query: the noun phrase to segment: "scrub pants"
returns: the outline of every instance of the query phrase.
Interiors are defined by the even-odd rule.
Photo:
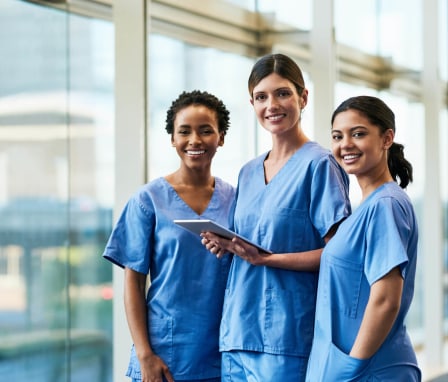
[[[307,358],[248,351],[232,351],[228,352],[222,352],[222,382],[301,382],[305,381],[307,365]]]
[[[191,380],[184,380],[178,382],[221,382],[221,378],[212,378],[210,379]],[[132,382],[141,382],[141,380],[136,379],[132,379]],[[166,382],[166,379],[163,379],[163,382]]]

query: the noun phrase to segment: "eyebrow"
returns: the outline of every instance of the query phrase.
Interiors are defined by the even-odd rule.
[[[366,127],[362,125],[357,125],[355,126],[350,128],[349,131],[351,132],[357,129],[362,129],[367,130],[367,127]],[[341,132],[341,130],[337,129],[333,129],[332,127],[332,132]]]
[[[284,87],[280,87],[273,90],[273,92],[283,91],[286,90],[291,91],[292,89],[291,87],[285,86]],[[265,90],[261,90],[253,93],[254,95],[267,93],[270,92]]]
[[[189,124],[183,124],[175,126],[175,128],[186,128],[190,129],[193,127]],[[207,123],[205,124],[199,125],[199,128],[201,129],[210,128],[214,126],[212,125]]]

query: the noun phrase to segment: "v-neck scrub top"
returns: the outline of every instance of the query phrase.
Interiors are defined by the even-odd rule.
[[[340,225],[336,234],[325,247],[321,259],[314,340],[308,366],[307,381],[314,382],[371,381],[370,377],[375,376],[381,371],[381,381],[403,381],[410,382],[419,380],[410,376],[406,377],[405,371],[415,375],[419,374],[415,353],[405,328],[404,321],[413,297],[417,255],[418,228],[413,208],[407,194],[393,181],[379,187]],[[362,360],[351,357],[349,355],[359,330],[370,294],[371,285],[383,277],[395,267],[399,267],[404,281],[400,310],[391,330],[381,347],[370,359]],[[406,367],[400,370],[397,366]]]
[[[144,186],[128,201],[110,237],[103,255],[107,259],[122,267],[127,267],[143,274],[149,274],[151,282],[147,295],[148,324],[150,344],[153,350],[168,366],[175,380],[202,379],[220,377],[220,355],[218,347],[219,329],[225,287],[231,260],[230,255],[218,260],[201,244],[200,237],[174,224],[173,219],[212,219],[225,226],[229,226],[229,217],[235,193],[234,187],[215,177],[215,188],[207,209],[200,216],[188,206],[164,178],[159,178]],[[133,347],[127,375],[133,378],[140,378],[140,367]]]
[[[348,177],[328,151],[314,142],[308,142],[295,153],[268,184],[265,183],[264,162],[266,153],[247,163],[239,173],[233,229],[238,233],[276,253],[286,253],[312,250],[324,247],[323,238],[332,226],[349,215],[350,207],[348,196]],[[255,266],[234,255],[227,285],[220,334],[220,351],[242,350],[307,357],[311,348],[313,329],[318,272],[301,272],[263,266]]]

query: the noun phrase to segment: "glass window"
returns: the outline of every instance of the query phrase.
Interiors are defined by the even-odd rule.
[[[422,23],[422,0],[397,0],[392,2],[385,0],[366,0],[362,1],[352,0],[335,0],[334,3],[336,40],[340,43],[353,47],[370,54],[390,57],[395,64],[404,66],[411,69],[422,69],[422,35],[421,31]]]
[[[100,256],[111,228],[113,195],[113,29],[110,23],[68,14],[64,12],[19,1],[5,0],[0,3],[0,44],[3,50],[0,65],[0,193],[0,380],[35,381],[72,380],[111,381],[112,304],[111,267]]]
[[[290,25],[303,30],[310,30],[312,26],[312,22],[313,2],[309,0],[304,1],[286,0],[279,0],[275,1],[271,0],[259,0],[257,3],[257,11],[268,16],[272,17],[272,20]]]
[[[440,114],[441,121],[439,133],[440,141],[439,149],[440,155],[440,166],[441,184],[442,206],[442,236],[443,234],[442,245],[444,266],[445,278],[448,272],[448,153],[446,149],[448,146],[448,109],[446,108]],[[446,283],[444,290],[445,297],[444,318],[447,323],[445,326],[445,331],[448,331],[448,287]]]
[[[448,1],[444,0],[439,0],[439,51],[440,63],[441,77],[446,83],[448,80],[448,19]],[[444,125],[441,126],[447,126],[446,124]],[[448,108],[448,105],[445,106]]]
[[[224,1],[238,6],[243,7],[248,10],[255,10],[257,0],[222,0]]]
[[[366,53],[373,54],[377,54],[379,48],[378,44],[379,35],[378,16],[376,0],[366,0],[362,1],[350,0],[334,0],[334,10],[335,30],[336,42],[356,48]]]

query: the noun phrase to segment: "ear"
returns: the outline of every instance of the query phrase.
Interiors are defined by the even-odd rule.
[[[224,138],[224,133],[222,132],[220,133],[220,137],[219,141],[218,146],[223,146],[224,144],[225,139]]]
[[[254,101],[252,97],[251,96],[250,101],[251,105],[253,106],[254,105]]]
[[[395,132],[391,129],[387,129],[383,135],[383,141],[384,147],[386,150],[388,149],[392,146],[394,139]]]
[[[173,135],[171,135],[171,143],[172,147],[175,147],[176,146],[174,140]]]
[[[308,100],[308,90],[305,88],[304,88],[300,97],[300,102],[299,100],[300,108],[303,109],[304,109],[307,104]]]

